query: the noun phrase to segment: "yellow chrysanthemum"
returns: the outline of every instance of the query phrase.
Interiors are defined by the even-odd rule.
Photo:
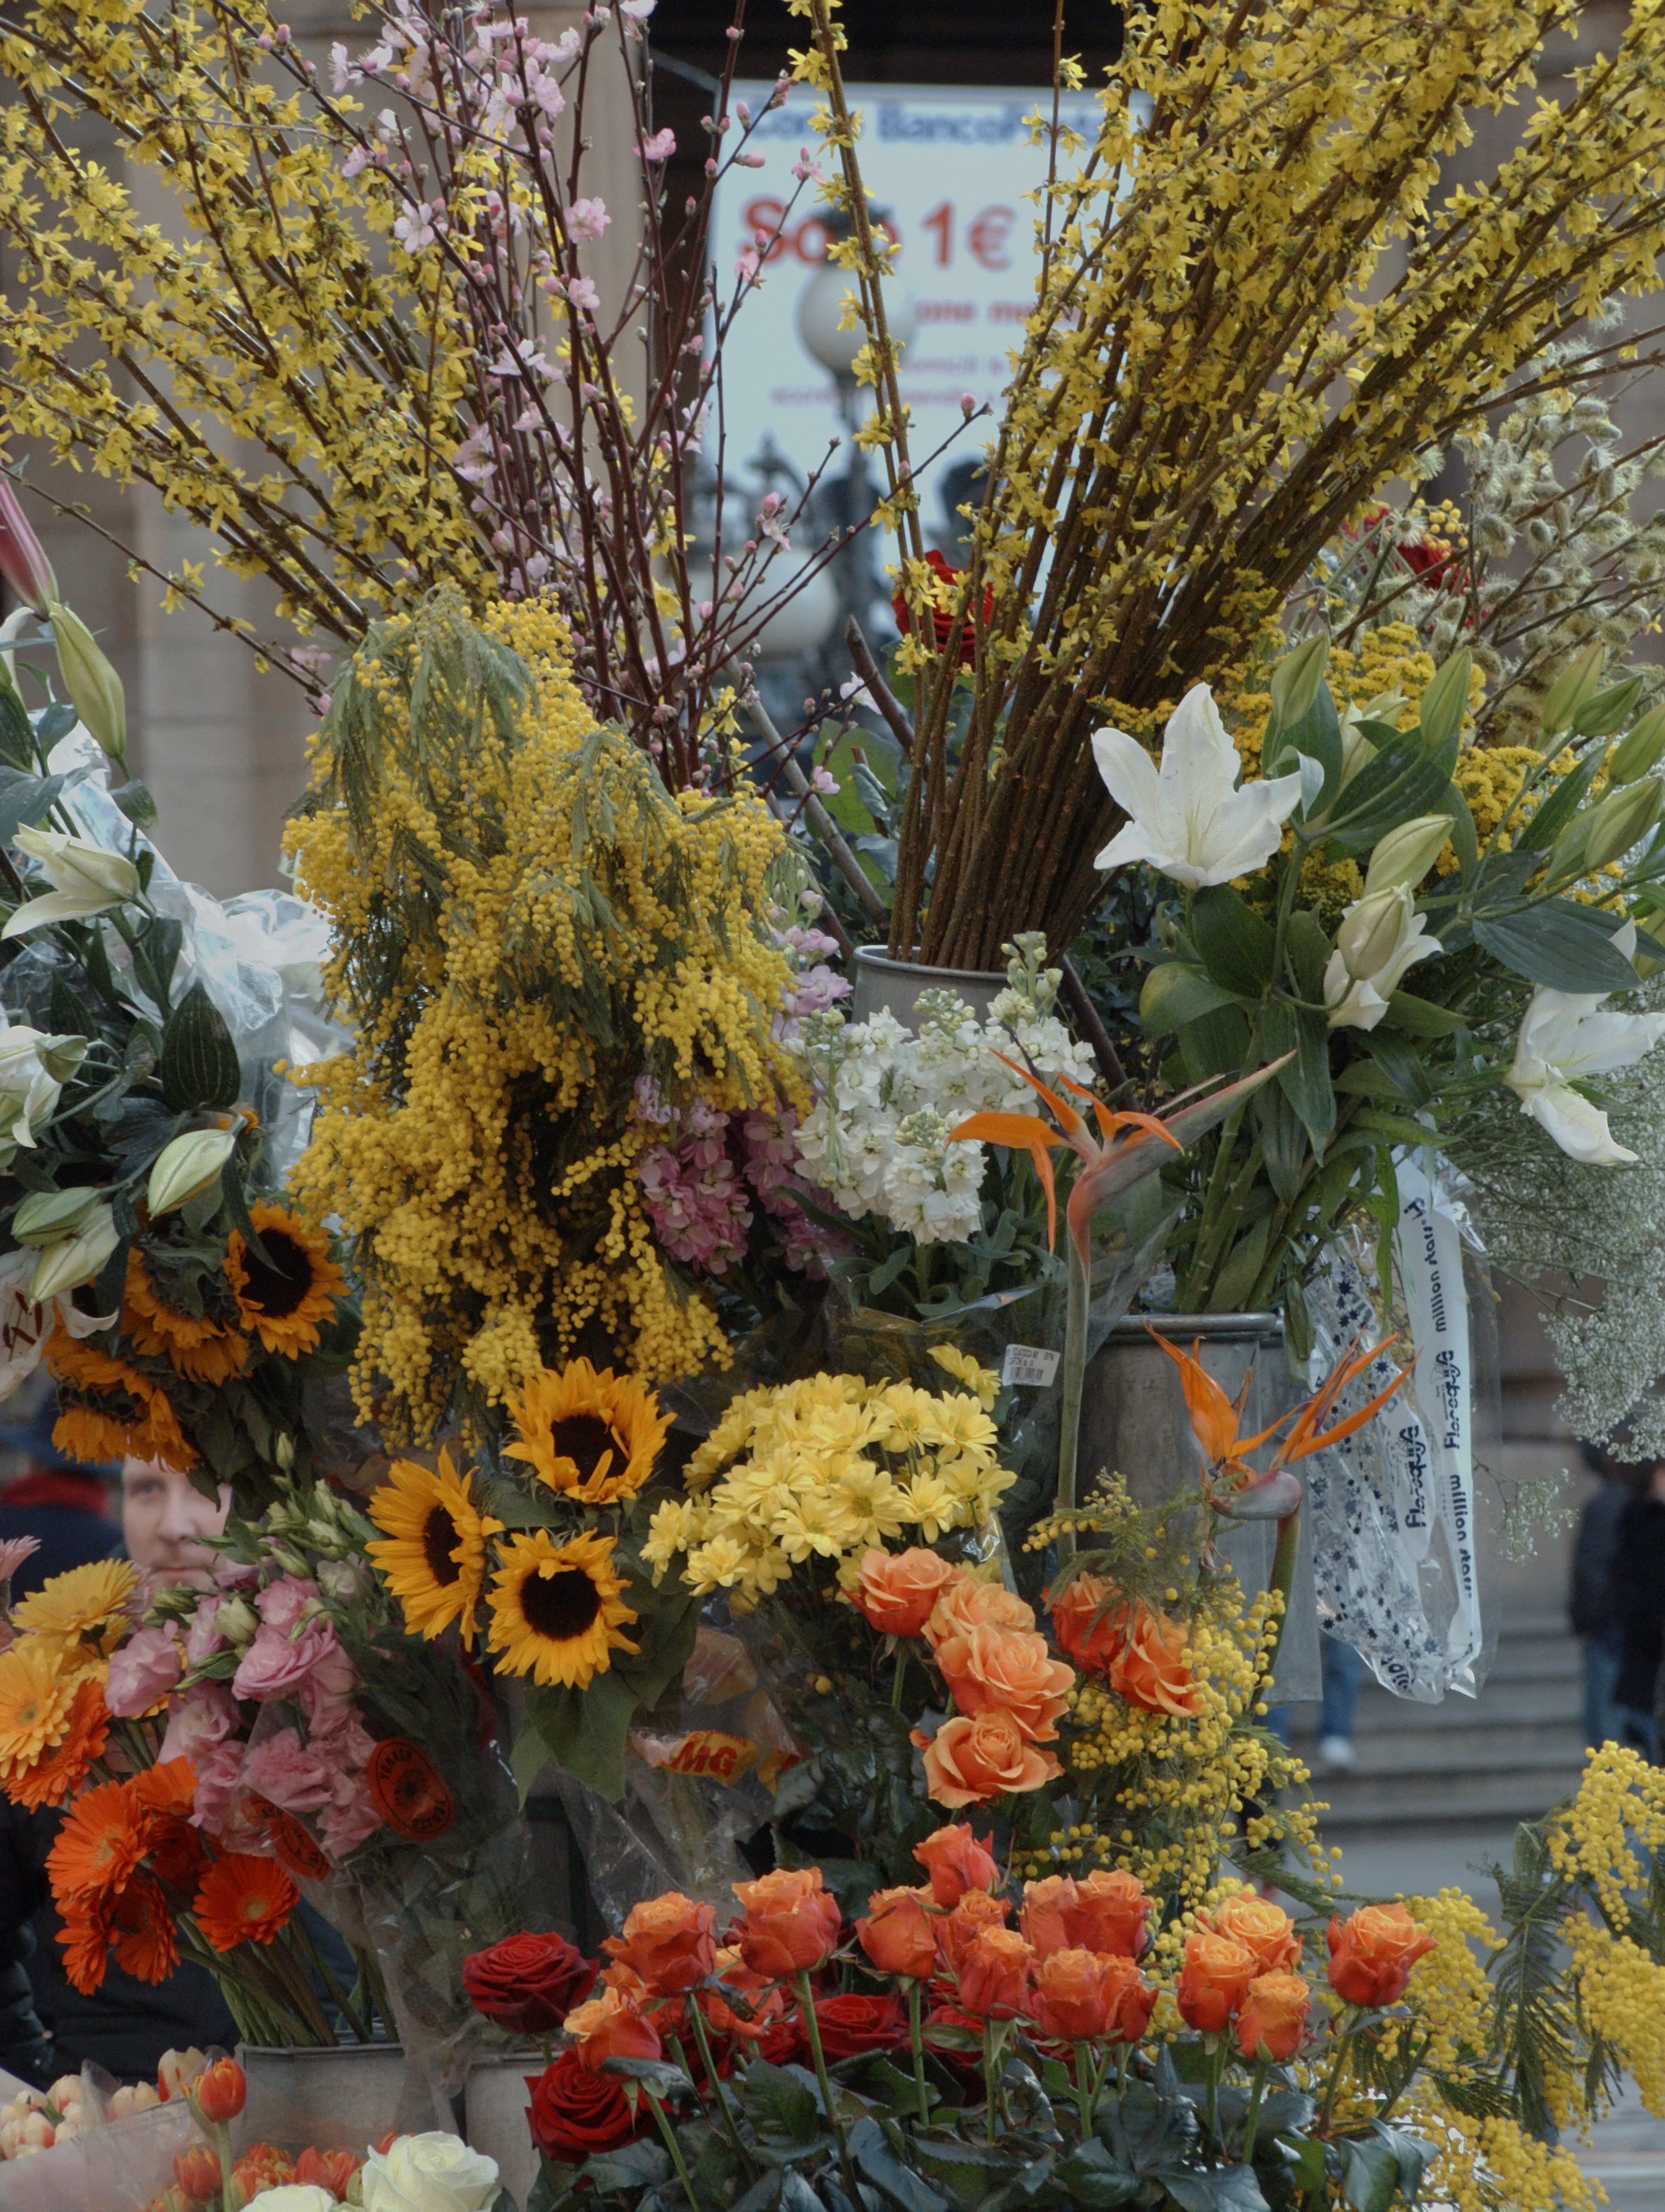
[[[17,1627],[58,1649],[70,1666],[82,1674],[96,1662],[106,1660],[132,1626],[127,1607],[137,1582],[137,1570],[127,1561],[100,1560],[83,1564],[54,1577],[14,1607],[12,1618]]]
[[[365,1547],[401,1606],[408,1631],[429,1641],[455,1623],[470,1643],[477,1634],[476,1609],[483,1589],[488,1536],[500,1533],[504,1523],[477,1510],[468,1480],[458,1476],[446,1451],[440,1450],[437,1472],[405,1460],[392,1463],[389,1481],[371,1495],[366,1511],[386,1537]]]
[[[235,1233],[229,1241],[225,1269],[235,1291],[244,1328],[258,1335],[267,1352],[292,1358],[318,1348],[323,1328],[347,1289],[345,1277],[331,1258],[327,1237],[286,1209],[266,1202],[253,1206],[250,1218],[267,1256],[263,1260]]]
[[[614,1545],[610,1539],[592,1534],[559,1547],[546,1530],[514,1536],[502,1549],[489,1601],[491,1618],[487,1644],[506,1672],[530,1675],[538,1683],[588,1688],[595,1674],[610,1671],[614,1650],[633,1653],[639,1650],[621,1631],[639,1617],[620,1596],[626,1584],[613,1567]]]
[[[15,1771],[31,1768],[45,1751],[56,1745],[67,1730],[76,1685],[60,1668],[51,1645],[37,1637],[25,1635],[0,1654],[0,1779],[9,1778]]]
[[[507,1401],[520,1441],[505,1448],[504,1456],[525,1461],[548,1486],[587,1504],[603,1504],[635,1494],[649,1479],[670,1425],[669,1415],[661,1413],[656,1396],[633,1378],[595,1369],[587,1358],[578,1358],[560,1370],[539,1370]]]

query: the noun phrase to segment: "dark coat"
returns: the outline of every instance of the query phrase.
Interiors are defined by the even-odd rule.
[[[1623,1634],[1621,1664],[1614,1697],[1618,1705],[1649,1714],[1653,1711],[1656,1683],[1665,1650],[1665,1502],[1644,1495],[1627,1501],[1620,1518],[1612,1572],[1612,1588]]]
[[[1614,1587],[1614,1571],[1624,1512],[1633,1494],[1626,1484],[1607,1479],[1583,1507],[1577,1528],[1569,1595],[1570,1623],[1574,1635],[1595,1640],[1617,1656],[1622,1649],[1623,1632]]]

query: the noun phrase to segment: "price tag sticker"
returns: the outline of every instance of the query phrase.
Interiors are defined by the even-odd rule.
[[[1002,1369],[1002,1386],[1045,1388],[1051,1384],[1056,1376],[1061,1356],[1057,1351],[1014,1344],[1006,1347]]]

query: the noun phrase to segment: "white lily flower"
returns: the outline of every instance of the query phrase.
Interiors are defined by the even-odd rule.
[[[91,842],[58,832],[20,828],[14,840],[15,848],[39,865],[52,889],[20,906],[0,931],[0,938],[11,939],[54,922],[87,918],[137,896],[141,888],[137,870],[131,861]]]
[[[1415,912],[1411,890],[1401,886],[1365,895],[1347,909],[1338,932],[1337,946],[1326,968],[1323,987],[1329,1026],[1372,1030],[1380,1021],[1408,967],[1444,950],[1439,940],[1426,934],[1426,917]]]
[[[1111,794],[1130,817],[1127,824],[1096,857],[1100,870],[1142,860],[1193,890],[1227,883],[1263,865],[1279,846],[1284,823],[1301,797],[1302,778],[1299,772],[1236,787],[1240,762],[1206,684],[1194,685],[1166,725],[1159,769],[1137,739],[1113,727],[1098,731],[1092,739],[1096,764]]]
[[[56,1107],[63,1085],[79,1066],[88,1048],[88,1041],[82,1036],[49,1035],[9,1021],[0,1010],[0,1164],[8,1159],[18,1146],[33,1150],[38,1145],[34,1124],[47,1118]]]
[[[69,1297],[37,1302],[29,1292],[39,1256],[33,1248],[24,1247],[0,1255],[0,1402],[9,1398],[36,1368],[56,1325],[61,1324],[70,1336],[82,1340],[111,1326],[118,1316],[84,1314]]]
[[[1521,1024],[1514,1061],[1505,1080],[1520,1096],[1523,1111],[1535,1119],[1565,1154],[1583,1164],[1616,1164],[1634,1160],[1638,1156],[1613,1139],[1607,1115],[1572,1086],[1579,1079],[1634,1064],[1665,1037],[1665,1014],[1632,1015],[1599,1011],[1607,994],[1571,994],[1541,987],[1535,990]],[[1635,928],[1628,924],[1614,937],[1614,947],[1629,955],[1634,951]]]

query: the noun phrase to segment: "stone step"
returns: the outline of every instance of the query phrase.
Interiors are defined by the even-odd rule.
[[[1369,1683],[1361,1692],[1355,1722],[1357,1736],[1461,1733],[1511,1723],[1577,1724],[1582,1709],[1583,1687],[1581,1675],[1557,1675],[1541,1678],[1489,1679],[1475,1699],[1452,1692],[1438,1705],[1425,1705],[1396,1698]],[[1317,1734],[1320,1707],[1313,1702],[1295,1707],[1293,1726],[1297,1741]]]
[[[1460,1776],[1327,1777],[1313,1783],[1314,1798],[1328,1805],[1317,1821],[1322,1836],[1341,1841],[1348,1834],[1386,1831],[1404,1838],[1416,1831],[1535,1820],[1577,1789],[1582,1765],[1470,1771]]]
[[[1357,1765],[1341,1777],[1324,1778],[1353,1781],[1386,1776],[1462,1777],[1464,1773],[1582,1765],[1584,1750],[1577,1725],[1515,1723],[1464,1730],[1450,1729],[1437,1733],[1394,1732],[1354,1737]]]

